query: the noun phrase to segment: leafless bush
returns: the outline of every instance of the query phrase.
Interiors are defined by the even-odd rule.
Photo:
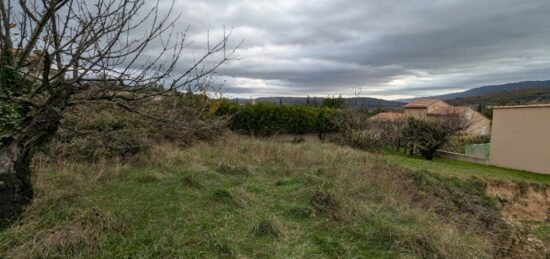
[[[461,134],[470,127],[471,123],[468,119],[465,113],[457,111],[452,111],[434,118],[423,118],[409,117],[403,131],[404,138],[408,140],[410,144],[414,145],[427,160],[432,160],[436,150],[445,144],[453,137]]]
[[[366,115],[360,112],[347,110],[339,116],[333,118],[333,124],[337,126],[338,130],[337,132],[329,135],[327,139],[331,142],[349,146],[365,150],[375,151],[381,149],[383,145],[382,134],[373,122],[368,120]]]

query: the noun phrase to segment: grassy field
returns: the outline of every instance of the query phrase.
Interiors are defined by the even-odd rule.
[[[428,161],[419,156],[413,156],[398,154],[392,152],[387,155],[387,161],[412,170],[422,170],[443,175],[464,178],[476,177],[486,179],[492,181],[510,181],[536,183],[550,185],[550,175],[539,174],[535,173],[503,168],[494,166],[490,166],[458,161],[436,158],[432,161]]]
[[[185,149],[166,145],[160,146],[153,152],[126,163],[105,163],[89,164],[66,162],[54,165],[37,162],[36,199],[21,219],[0,232],[0,258],[21,257],[161,257],[238,258],[251,257],[294,258],[343,257],[366,257],[389,258],[401,257],[478,258],[528,256],[546,257],[543,250],[529,251],[520,241],[530,235],[501,222],[496,200],[485,195],[483,183],[476,180],[442,176],[453,170],[453,175],[468,174],[486,169],[458,164],[449,167],[441,160],[429,165],[417,159],[398,156],[382,156],[335,145],[308,141],[299,144],[234,136],[228,136],[219,142],[201,144]],[[542,236],[548,224],[540,221]],[[425,171],[439,171],[444,167],[445,173],[430,173]],[[387,162],[395,160],[404,167]],[[423,169],[420,173],[410,169]]]

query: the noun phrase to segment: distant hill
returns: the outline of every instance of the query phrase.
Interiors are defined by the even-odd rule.
[[[446,100],[476,96],[482,96],[499,92],[506,91],[511,91],[521,89],[547,88],[550,88],[550,79],[545,81],[527,81],[497,85],[484,86],[475,88],[462,92],[452,93],[443,95],[424,97],[422,98],[426,98]],[[420,98],[414,98],[412,99],[403,99],[398,101],[406,102],[410,102],[414,100]]]
[[[464,106],[475,106],[479,105],[488,106],[511,105],[539,104],[550,103],[550,87],[546,88],[536,88],[518,89],[507,91],[502,91],[479,96],[474,96],[464,97],[447,100],[448,104]]]
[[[390,101],[381,99],[366,97],[355,97],[351,98],[346,98],[346,107],[354,109],[363,109],[386,108],[400,107],[405,103],[394,101]],[[306,97],[264,97],[262,98],[255,98],[256,102],[264,102],[280,104],[281,103],[291,105],[302,105],[308,103],[308,98]],[[324,97],[310,97],[309,102],[312,105],[321,105],[323,101]],[[247,103],[251,101],[251,99],[234,99],[234,101],[238,101],[240,103]]]
[[[359,109],[372,108],[388,108],[401,107],[405,104],[404,103],[395,101],[390,101],[381,99],[365,97],[355,97],[351,98],[346,98],[346,107],[351,108]]]

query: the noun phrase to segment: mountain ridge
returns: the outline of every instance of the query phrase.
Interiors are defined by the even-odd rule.
[[[423,98],[446,100],[486,95],[504,91],[511,91],[521,89],[546,88],[550,88],[550,80],[542,80],[540,81],[525,81],[495,85],[490,85],[478,87],[473,88],[465,91],[452,93],[447,94],[415,98],[400,99],[395,101],[408,103],[413,101],[417,99],[425,99]]]

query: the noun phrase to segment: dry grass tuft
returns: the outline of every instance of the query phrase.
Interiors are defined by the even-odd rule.
[[[24,257],[39,257],[43,258],[69,256],[78,256],[83,248],[90,250],[99,250],[104,248],[108,233],[125,231],[127,227],[123,222],[115,221],[109,212],[103,211],[97,208],[92,208],[81,212],[73,220],[49,229],[45,231],[37,233],[32,242],[28,242],[23,245],[18,247],[18,251],[14,251],[13,256]]]
[[[317,191],[313,196],[310,201],[310,205],[317,213],[322,214],[328,215],[336,220],[342,221],[347,218],[343,207],[340,202],[335,196],[335,195],[329,192]]]
[[[262,237],[285,238],[286,235],[284,226],[276,219],[274,218],[262,218],[254,227],[253,231],[256,236]]]
[[[231,192],[224,189],[218,189],[213,192],[211,198],[215,201],[219,203],[229,205],[233,207],[239,208],[244,207],[245,203],[242,199]]]

